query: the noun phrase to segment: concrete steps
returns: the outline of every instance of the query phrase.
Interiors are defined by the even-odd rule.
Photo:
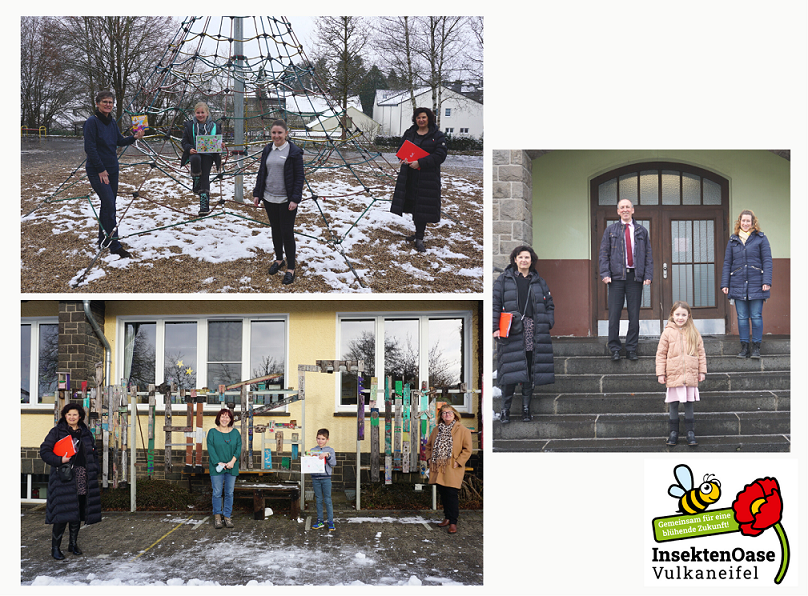
[[[668,408],[664,401],[665,388],[656,381],[655,370],[656,339],[640,340],[638,361],[610,361],[605,338],[554,338],[555,384],[536,388],[531,401],[532,422],[521,422],[521,393],[518,387],[511,408],[511,424],[504,425],[497,421],[502,399],[496,390],[493,401],[495,416],[493,434],[493,451],[660,451],[687,448],[681,440],[679,447],[671,448],[664,445],[668,432]],[[735,337],[705,336],[708,364],[707,380],[700,384],[701,401],[695,404],[696,433],[700,444],[689,451],[789,451],[790,444],[790,337],[765,337],[760,360],[735,358],[740,346]],[[680,432],[684,434],[683,408],[680,408]]]

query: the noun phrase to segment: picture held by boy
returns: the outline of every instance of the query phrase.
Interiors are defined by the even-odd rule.
[[[324,460],[325,473],[311,473],[311,478],[315,495],[317,512],[317,522],[312,525],[312,529],[319,529],[324,527],[323,504],[326,508],[328,529],[334,531],[333,510],[331,496],[332,472],[337,463],[336,456],[334,449],[327,446],[329,435],[328,429],[318,429],[316,436],[317,446],[311,449],[311,455],[317,455]]]
[[[672,446],[677,444],[679,427],[678,408],[680,401],[685,407],[685,427],[688,446],[696,446],[693,405],[695,401],[699,401],[698,383],[705,380],[707,371],[705,351],[702,338],[693,321],[691,309],[687,302],[677,301],[672,306],[667,325],[661,336],[656,355],[656,373],[659,383],[667,386],[665,403],[669,403],[669,437],[666,444]]]

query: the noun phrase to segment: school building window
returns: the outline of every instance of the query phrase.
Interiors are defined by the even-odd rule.
[[[446,128],[445,129],[445,134],[451,135],[454,131],[454,128],[452,127],[448,127]]]
[[[54,318],[44,318],[40,319],[23,319],[21,325],[21,404],[53,404],[57,383],[58,351],[58,320]]]
[[[386,315],[364,316],[348,315],[340,316],[339,325],[338,352],[342,360],[364,360],[363,389],[370,389],[370,377],[378,377],[377,407],[384,408],[384,378],[391,376],[392,382],[401,381],[414,389],[420,388],[423,382],[434,388],[456,387],[460,382],[470,384],[470,370],[471,314],[467,313],[413,315],[409,313],[400,315]],[[357,404],[357,373],[341,372],[338,382],[338,410],[353,411]],[[472,411],[471,397],[455,393],[450,395],[449,401],[460,411]],[[370,398],[366,394],[365,402],[368,409]]]
[[[175,383],[179,389],[207,388],[215,393],[220,385],[231,385],[243,380],[272,374],[279,375],[268,382],[268,388],[284,389],[286,376],[287,322],[286,317],[257,317],[130,320],[120,320],[124,341],[118,358],[125,382],[134,384],[139,392],[148,391],[148,384]],[[138,401],[145,404],[148,400],[148,396],[139,396]],[[158,396],[158,405],[162,405],[162,396]]]
[[[450,108],[445,108],[445,117],[450,117],[452,109]]]

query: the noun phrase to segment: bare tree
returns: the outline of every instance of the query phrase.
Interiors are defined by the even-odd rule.
[[[53,33],[65,50],[62,56],[64,67],[81,80],[89,111],[94,110],[94,97],[99,90],[111,89],[116,95],[116,119],[120,119],[125,106],[141,88],[166,50],[178,26],[172,17],[140,16],[108,16],[104,17],[63,17],[59,19]]]
[[[315,61],[322,60],[327,67],[327,72],[317,71],[317,76],[325,80],[342,111],[343,139],[346,135],[348,99],[351,95],[358,93],[365,72],[363,55],[370,39],[370,30],[365,18],[354,16],[324,16],[318,18],[316,24]]]
[[[473,42],[469,46],[466,53],[468,64],[467,69],[470,77],[476,79],[476,83],[481,84],[483,80],[484,46],[484,17],[480,16],[469,17],[468,21]]]
[[[461,60],[466,44],[466,25],[469,17],[455,16],[430,16],[421,18],[422,22],[420,39],[416,52],[427,65],[423,78],[424,82],[432,89],[432,110],[436,113],[438,129],[440,127],[440,108],[443,102],[442,97],[443,85],[451,79],[450,73],[461,68]]]
[[[418,20],[414,17],[404,16],[396,16],[394,17],[380,17],[376,19],[373,27],[375,34],[373,42],[373,48],[380,56],[386,66],[400,73],[398,80],[409,94],[413,111],[417,107],[414,92],[419,70],[415,50]]]
[[[21,21],[21,69],[20,88],[21,124],[31,129],[51,125],[55,117],[76,95],[74,82],[69,73],[63,70],[63,54],[56,40],[49,34],[54,26],[54,17],[22,16]]]

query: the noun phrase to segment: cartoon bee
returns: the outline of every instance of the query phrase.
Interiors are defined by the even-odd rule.
[[[681,464],[674,467],[674,475],[678,484],[669,486],[668,493],[671,497],[679,499],[679,511],[683,513],[694,514],[702,512],[719,499],[721,494],[720,481],[711,474],[705,474],[703,481],[697,488],[693,488],[693,473],[687,465]]]

